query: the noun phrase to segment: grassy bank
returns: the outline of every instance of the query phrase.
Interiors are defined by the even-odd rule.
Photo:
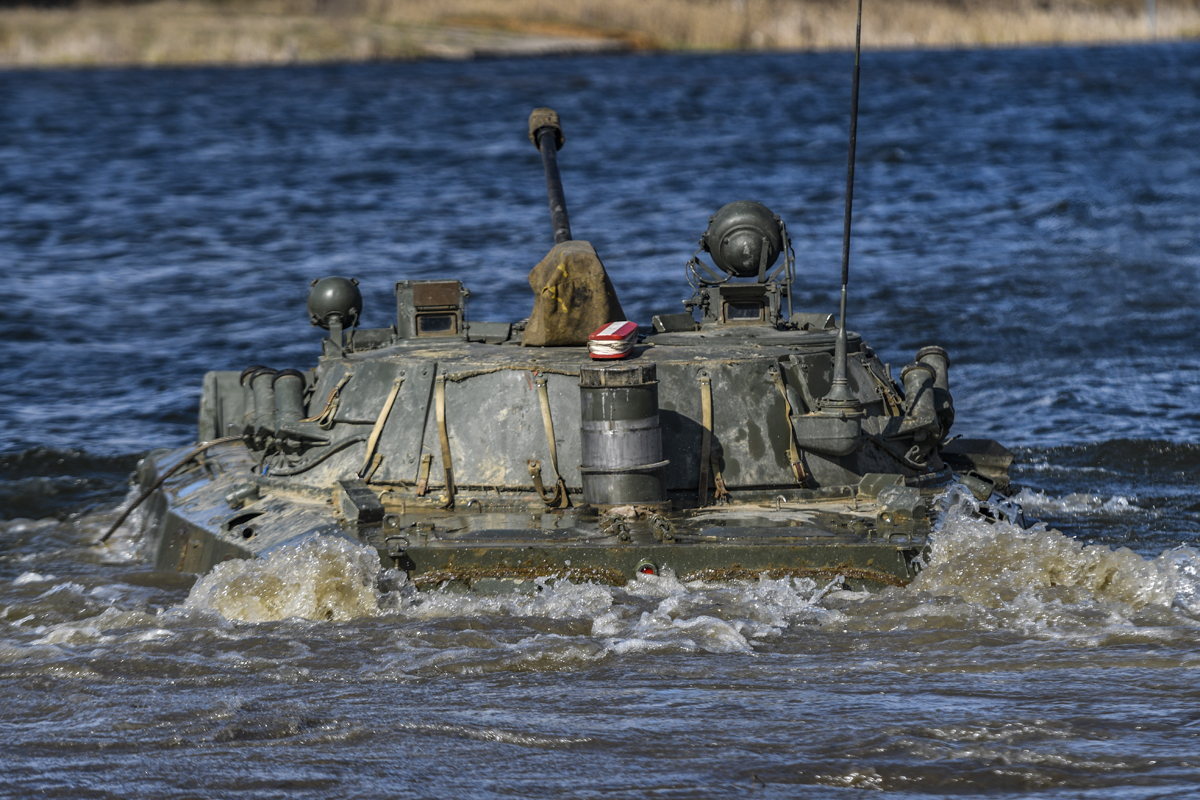
[[[67,8],[0,8],[0,66],[229,63],[234,64],[289,63],[644,49],[827,49],[853,46],[854,0],[156,0],[126,4],[88,4]],[[1200,0],[1157,0],[1152,30],[1145,0],[865,0],[863,35],[865,47],[980,46],[1200,38]]]

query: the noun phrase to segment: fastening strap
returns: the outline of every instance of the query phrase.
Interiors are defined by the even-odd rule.
[[[377,453],[369,464],[365,475],[363,479],[365,483],[370,483],[375,473],[382,463],[384,459],[383,455]]]
[[[719,459],[715,451],[711,457],[711,466],[713,475],[714,487],[714,500],[718,502],[724,502],[730,498],[720,470],[719,463]]]
[[[444,373],[436,376],[435,387],[435,394],[436,416],[439,433],[446,490],[446,499],[445,508],[453,508],[455,491],[450,450],[446,423],[445,402],[445,385],[446,379]]]
[[[706,504],[707,486],[707,475],[705,464],[709,465],[713,476],[714,490],[714,501],[723,502],[728,499],[728,493],[719,466],[721,449],[719,445],[714,447],[711,439],[714,428],[711,383],[710,377],[705,374],[699,378],[702,390],[702,449],[699,502],[702,507]]]
[[[545,376],[539,375],[535,378],[545,433],[547,438],[555,484],[554,493],[550,497],[545,493],[540,474],[540,463],[536,461],[529,461],[529,470],[536,490],[545,504],[552,507],[565,508],[570,506],[566,484],[559,472],[557,458],[557,450],[548,393],[547,380]]]
[[[530,460],[528,463],[528,468],[535,490],[543,502],[549,507],[567,507],[562,504],[564,496],[559,483],[556,483],[554,492],[549,494],[546,492],[543,480],[541,474],[541,462],[538,460]]]
[[[301,420],[303,422],[317,422],[320,428],[327,430],[333,426],[336,413],[340,400],[340,392],[353,376],[353,373],[347,373],[331,391],[328,397],[324,408],[321,413],[315,416]]]
[[[424,453],[421,458],[420,466],[416,488],[416,494],[419,496],[424,496],[428,489],[428,483],[432,459],[432,453]]]
[[[367,472],[371,465],[378,442],[404,381],[404,376],[402,374],[395,378],[390,392],[386,399],[369,437],[363,464],[358,473],[360,478],[365,478]]]
[[[698,377],[701,388],[702,412],[702,436],[698,488],[698,507],[704,507],[707,503],[707,490],[711,453],[711,441],[713,426],[713,416],[711,380],[707,373],[702,372]]]
[[[803,485],[807,484],[808,479],[795,440],[794,430],[791,419],[793,412],[783,381],[781,369],[775,368],[768,370],[776,387],[782,396],[784,404],[788,429],[788,460],[797,481]]]

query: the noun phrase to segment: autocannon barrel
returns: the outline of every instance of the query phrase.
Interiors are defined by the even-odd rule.
[[[557,164],[557,150],[561,148],[565,140],[557,113],[551,108],[537,108],[531,114],[529,120],[529,137],[541,153],[546,180],[555,244],[571,241],[572,237],[562,184]]]

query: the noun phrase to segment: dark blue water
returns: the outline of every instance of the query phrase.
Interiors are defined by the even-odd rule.
[[[557,607],[452,605],[382,593],[378,613],[343,623],[227,622],[189,593],[190,582],[148,571],[134,540],[104,553],[86,545],[111,515],[139,452],[192,441],[202,373],[260,363],[308,368],[320,339],[303,311],[309,280],[333,273],[360,278],[368,327],[391,323],[395,279],[459,276],[470,286],[472,318],[519,320],[532,305],[525,276],[552,243],[538,153],[524,136],[529,109],[549,104],[561,112],[568,142],[559,156],[575,235],[595,243],[632,319],[682,309],[685,263],[710,214],[731,199],[758,198],[784,218],[797,248],[801,310],[835,311],[839,275],[851,56],[846,54],[653,56],[230,70],[0,72],[0,519],[0,678],[5,684],[3,794],[14,796],[544,796],[713,796],[764,791],[783,796],[852,796],[882,790],[918,796],[1180,797],[1199,780],[1194,673],[1198,663],[1192,556],[1170,549],[1200,539],[1200,45],[1158,46],[864,55],[849,320],[898,371],[926,343],[949,349],[959,433],[997,438],[1018,450],[1024,505],[1064,533],[998,543],[962,526],[939,550],[976,566],[883,601],[819,595],[819,587],[745,585],[732,593],[667,585],[630,593],[560,593]],[[1132,547],[1135,561],[1099,557],[1110,546]],[[1088,576],[1063,589],[1062,572]]]

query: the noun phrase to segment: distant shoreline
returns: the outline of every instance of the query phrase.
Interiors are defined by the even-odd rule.
[[[813,51],[847,49],[854,45],[854,0],[541,0],[153,0],[134,4],[85,5],[68,8],[0,8],[0,68],[223,65],[240,66],[660,51]],[[1142,43],[1200,38],[1200,0],[865,0],[863,46],[870,49],[943,48]]]

